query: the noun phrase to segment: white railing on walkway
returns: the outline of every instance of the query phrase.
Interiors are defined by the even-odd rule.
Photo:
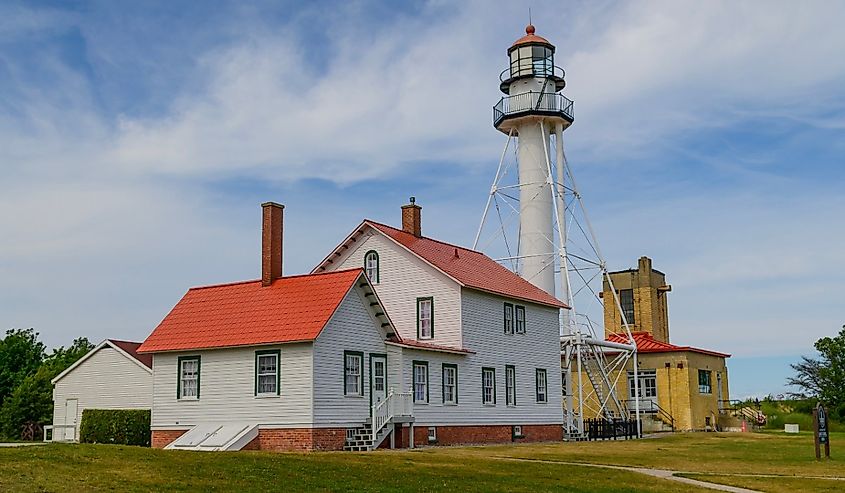
[[[374,446],[379,433],[393,418],[398,416],[407,417],[413,416],[413,409],[412,392],[396,392],[391,388],[388,393],[386,398],[378,403],[372,406],[372,439]]]
[[[43,429],[43,442],[72,442],[76,440],[76,425],[74,424],[64,425],[46,425]],[[48,436],[48,431],[49,433],[49,439]]]

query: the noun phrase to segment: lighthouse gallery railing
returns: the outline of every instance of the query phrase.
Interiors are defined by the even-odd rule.
[[[493,107],[493,123],[496,127],[508,116],[533,113],[560,116],[570,121],[574,121],[574,104],[572,100],[558,93],[537,92],[529,91],[529,92],[502,97],[498,103]]]

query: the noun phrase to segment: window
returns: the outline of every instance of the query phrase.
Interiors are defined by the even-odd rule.
[[[436,442],[437,440],[436,427],[429,427],[428,430],[428,441],[431,442]]]
[[[486,405],[496,405],[495,373],[495,368],[482,368],[482,402]]]
[[[417,298],[417,333],[418,339],[432,339],[434,336],[434,332],[433,297]]]
[[[524,438],[523,429],[521,425],[514,425],[512,428],[512,437],[513,439],[520,438]]]
[[[187,356],[178,358],[179,378],[177,388],[177,399],[198,399],[200,395],[200,356]]]
[[[271,350],[269,351],[256,351],[255,356],[255,370],[256,374],[255,383],[255,395],[280,395],[280,367],[279,363],[280,359],[280,350]]]
[[[442,364],[442,400],[443,404],[458,404],[458,390],[457,365],[445,363]]]
[[[712,394],[712,386],[711,382],[712,372],[708,370],[698,370],[699,390],[700,394]]]
[[[516,388],[515,367],[511,365],[506,365],[505,369],[506,373],[506,404],[509,406],[516,406]]]
[[[504,334],[514,334],[513,316],[514,318],[514,306],[510,303],[504,303]]]
[[[619,300],[624,316],[622,322],[623,324],[626,320],[629,325],[635,324],[635,315],[634,304],[633,289],[624,289],[619,291]]]
[[[365,255],[364,260],[364,266],[365,272],[370,282],[375,284],[379,283],[379,257],[377,252],[373,250],[369,250]]]
[[[539,403],[544,403],[548,402],[547,387],[547,374],[545,369],[536,369],[536,401]]]
[[[516,319],[516,323],[515,332],[518,334],[525,334],[526,329],[525,326],[526,322],[525,317],[525,307],[517,305],[515,308]]]
[[[428,376],[428,362],[424,361],[413,361],[413,379],[414,403],[429,403]]]
[[[344,395],[359,396],[363,395],[363,373],[362,368],[363,356],[363,352],[344,351]]]
[[[657,396],[656,379],[656,370],[641,370],[638,372],[639,382],[638,387],[639,385],[640,396],[643,398],[653,398]],[[628,375],[629,396],[632,399],[636,398],[636,391],[634,381],[634,373],[629,370]]]

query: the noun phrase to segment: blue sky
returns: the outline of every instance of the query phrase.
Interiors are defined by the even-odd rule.
[[[285,273],[307,272],[364,217],[397,224],[400,206],[412,194],[424,208],[424,233],[450,242],[471,245],[504,140],[491,126],[491,107],[498,99],[498,74],[506,65],[505,49],[523,32],[528,6],[489,2],[34,2],[0,2],[0,327],[35,327],[49,345],[67,344],[76,336],[143,339],[189,286],[258,277],[260,203],[271,199],[286,204]],[[576,124],[566,132],[567,151],[611,269],[633,267],[640,255],[649,255],[671,282],[670,313],[672,341],[729,352],[733,396],[781,392],[788,363],[812,351],[812,341],[835,332],[845,321],[843,291],[845,108],[844,5],[834,3],[752,2],[549,2],[531,2],[536,31],[557,45],[556,62],[568,71],[565,94],[576,101]]]

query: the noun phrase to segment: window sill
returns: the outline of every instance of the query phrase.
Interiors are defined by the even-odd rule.
[[[484,403],[483,406],[486,407],[496,407],[496,404],[490,403]]]
[[[515,408],[518,406],[515,404],[507,404],[507,407],[510,408]]]
[[[453,407],[458,406],[458,403],[456,402],[445,402],[444,401],[443,406],[448,406]]]
[[[181,397],[177,399],[177,401],[184,402],[198,402],[199,400],[199,398],[195,397]]]
[[[536,404],[544,404],[542,405],[548,404],[548,401],[536,401]]]
[[[276,394],[258,394],[253,397],[256,399],[277,399],[281,397],[280,395]]]
[[[427,402],[416,401],[412,404],[417,405],[429,405],[429,403]]]
[[[346,398],[363,399],[364,397],[364,395],[358,394],[345,394],[344,397]]]

